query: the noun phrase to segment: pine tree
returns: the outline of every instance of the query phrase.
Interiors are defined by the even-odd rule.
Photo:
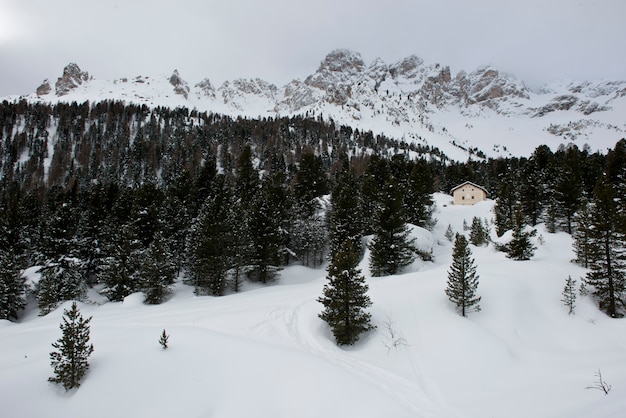
[[[240,199],[236,198],[228,208],[227,221],[230,231],[229,245],[230,273],[230,285],[236,293],[241,289],[243,278],[251,269],[253,250],[254,248],[250,232],[249,218],[250,208]]]
[[[342,345],[352,345],[359,339],[362,334],[374,328],[370,323],[371,315],[364,310],[372,304],[367,292],[368,288],[364,277],[356,266],[359,260],[359,256],[350,240],[346,240],[337,252],[333,254],[327,275],[328,283],[324,285],[323,296],[317,300],[324,305],[324,311],[320,313],[319,317],[328,323],[335,337],[337,344]]]
[[[229,255],[231,236],[231,226],[228,222],[228,211],[232,201],[221,175],[221,181],[217,182],[210,195],[205,201],[198,217],[192,229],[189,246],[189,271],[197,294],[210,294],[216,296],[224,295],[227,285],[227,272],[230,267]]]
[[[414,163],[406,182],[403,203],[407,217],[409,223],[425,228],[429,229],[434,223],[432,219],[433,207],[432,193],[433,191],[433,183],[432,174],[429,165],[423,158]]]
[[[261,191],[253,200],[249,223],[251,241],[253,245],[251,261],[252,277],[263,283],[270,282],[276,278],[284,261],[285,245],[289,240],[285,233],[290,229],[288,225],[289,217],[290,197],[279,173],[264,179]]]
[[[398,273],[401,269],[414,261],[416,257],[414,245],[414,239],[409,239],[409,230],[405,220],[405,214],[402,204],[402,198],[395,183],[391,182],[385,186],[382,202],[374,217],[374,237],[369,245],[370,253],[369,265],[372,276],[392,275]]]
[[[322,196],[328,193],[328,188],[326,176],[322,168],[322,163],[320,158],[311,153],[304,153],[300,161],[299,168],[294,178],[293,185],[294,198],[298,206],[304,213],[308,217],[313,216],[315,212],[319,209],[317,198]]]
[[[455,236],[454,232],[450,224],[449,224],[446,230],[444,235],[447,240],[451,242],[452,242]]]
[[[579,209],[575,214],[573,220],[575,226],[575,230],[573,235],[574,241],[573,245],[576,255],[575,262],[585,268],[588,268],[589,264],[590,248],[589,244],[591,228],[593,221],[591,217],[591,204],[586,200],[583,201]]]
[[[162,347],[164,350],[168,348],[168,345],[169,335],[167,334],[165,329],[163,329],[163,331],[159,339],[159,342]]]
[[[99,281],[105,285],[102,291],[111,301],[121,301],[127,296],[139,290],[139,284],[137,278],[137,272],[141,261],[137,256],[137,252],[141,250],[141,243],[136,237],[130,225],[123,225],[117,228],[112,224],[107,226],[107,234],[109,241],[105,249],[106,256],[102,261],[98,275]]]
[[[557,212],[562,221],[565,230],[572,235],[572,225],[573,217],[579,205],[582,194],[582,180],[581,163],[578,149],[574,144],[566,149],[558,179],[556,183],[555,194]]]
[[[513,169],[509,169],[506,176],[501,182],[498,188],[498,197],[494,209],[495,216],[496,232],[499,237],[503,235],[506,231],[512,229],[514,225],[514,220],[515,208],[519,199],[517,184],[518,180]]]
[[[12,251],[8,250],[1,253],[0,258],[0,319],[17,319],[19,310],[24,309],[26,302],[24,294],[26,288],[25,283],[25,278],[21,276],[21,271]]]
[[[350,240],[354,248],[358,254],[362,254],[361,242],[363,234],[362,198],[354,173],[345,166],[343,170],[339,175],[335,186],[332,191],[330,202],[331,206],[327,216],[329,240],[329,250],[331,254],[338,252],[345,240]]]
[[[574,314],[576,298],[576,279],[572,279],[571,276],[568,276],[562,294],[563,298],[561,300],[565,306],[569,309],[568,314]]]
[[[172,260],[172,256],[161,233],[156,233],[152,241],[147,249],[137,253],[137,257],[141,259],[140,267],[137,273],[137,278],[140,289],[146,294],[145,304],[160,304],[171,291],[170,286],[174,283],[176,276],[176,267]]]
[[[448,284],[445,292],[448,297],[455,304],[461,315],[465,317],[471,311],[480,311],[479,303],[482,298],[476,296],[479,276],[476,273],[476,269],[470,248],[466,239],[463,235],[457,234],[454,245],[452,264],[448,273]]]
[[[473,217],[472,224],[470,228],[470,243],[476,246],[481,246],[488,243],[486,232],[483,227],[481,219],[477,217]]]
[[[54,343],[52,343],[53,348],[59,351],[50,352],[51,363],[55,376],[50,378],[49,381],[62,384],[66,390],[81,386],[80,382],[89,368],[88,358],[94,350],[93,344],[89,344],[90,332],[90,328],[89,324],[92,318],[84,319],[80,313],[76,303],[74,301],[70,310],[64,310],[63,321],[60,325],[62,332],[62,337]]]
[[[617,210],[617,200],[613,186],[605,177],[601,177],[594,190],[594,200],[591,212],[592,225],[589,232],[589,267],[591,271],[587,273],[587,283],[594,288],[594,294],[598,299],[600,309],[612,317],[621,317],[620,306],[624,306],[624,298],[626,290],[626,235],[623,229],[623,219],[624,215]]]
[[[76,259],[61,257],[58,261],[52,262],[41,269],[42,275],[40,280],[37,285],[37,300],[41,315],[46,315],[57,307],[60,302],[71,300],[83,300],[86,295],[86,290],[79,263]]]
[[[532,237],[536,234],[536,230],[534,229],[530,232],[526,231],[526,225],[524,221],[524,215],[518,207],[515,213],[515,223],[513,229],[512,240],[507,245],[507,257],[517,261],[528,260],[534,255],[534,251],[536,248],[532,243],[530,239]]]

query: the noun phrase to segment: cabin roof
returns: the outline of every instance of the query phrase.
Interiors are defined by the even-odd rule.
[[[483,187],[474,183],[467,181],[464,182],[452,188],[450,194],[453,194],[455,190],[456,190],[466,185],[471,185],[484,191],[487,195],[489,194],[487,190]]]

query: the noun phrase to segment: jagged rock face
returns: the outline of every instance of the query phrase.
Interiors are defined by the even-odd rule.
[[[82,72],[77,64],[71,63],[64,68],[62,77],[58,78],[57,82],[55,84],[55,91],[57,96],[62,96],[67,94],[73,89],[80,85],[85,81],[89,81],[89,74],[86,72]]]
[[[316,71],[303,81],[294,80],[279,90],[275,85],[258,79],[242,79],[226,82],[217,90],[207,78],[193,87],[193,97],[189,96],[191,89],[176,70],[170,77],[159,78],[159,86],[165,84],[164,95],[171,97],[169,85],[189,103],[201,99],[206,106],[210,101],[222,99],[231,109],[286,114],[310,112],[340,112],[342,116],[357,120],[380,116],[381,120],[398,125],[402,123],[418,123],[428,128],[428,115],[440,109],[455,108],[462,114],[468,116],[479,114],[487,109],[506,115],[542,116],[552,112],[578,112],[581,116],[612,109],[621,98],[626,96],[626,81],[570,83],[556,82],[546,86],[539,92],[530,92],[521,81],[490,67],[482,67],[470,73],[460,71],[454,76],[447,65],[425,65],[422,59],[413,55],[391,65],[378,58],[367,67],[360,54],[344,49],[334,50],[324,58]],[[60,96],[88,80],[89,76],[74,64],[69,64],[56,84],[56,93]],[[151,103],[159,101],[159,91],[147,86],[149,78],[136,77],[127,88],[131,96]],[[45,96],[51,92],[50,82],[44,82],[37,90],[38,96]],[[116,89],[110,89],[109,94],[115,94]]]
[[[181,78],[177,70],[174,70],[173,74],[170,76],[169,80],[170,84],[174,87],[174,93],[181,95],[186,99],[188,98],[188,94],[190,90],[187,83]]]
[[[299,80],[293,80],[286,86],[285,86],[283,99],[276,104],[275,111],[279,113],[286,112],[288,113],[295,112],[305,107],[310,106],[322,100],[323,94],[317,89],[311,87]]]
[[[335,50],[326,56],[315,73],[305,80],[305,84],[324,90],[328,90],[335,87],[339,84],[344,84],[353,82],[362,74],[366,67],[360,55],[360,54],[347,50]]]
[[[481,103],[501,98],[505,96],[512,97],[516,97],[528,99],[530,97],[527,88],[513,78],[500,73],[496,70],[488,67],[484,67],[468,75],[471,81],[471,85],[468,97],[470,103]]]
[[[389,71],[393,78],[397,78],[402,77],[406,79],[413,79],[420,78],[423,74],[423,65],[424,63],[422,59],[414,55],[408,57],[396,64],[390,67]]]
[[[576,110],[585,115],[589,115],[595,112],[610,110],[610,107],[600,105],[599,103],[588,100],[580,100],[576,95],[561,95],[556,97],[549,103],[537,109],[533,116],[536,117],[542,117],[549,113],[557,111],[566,111],[571,109],[577,105]]]
[[[243,109],[243,103],[252,97],[257,97],[268,103],[275,103],[276,96],[278,92],[278,88],[274,85],[258,78],[254,79],[238,79],[231,82],[225,81],[219,89],[223,97],[224,103],[236,109]]]
[[[37,88],[36,93],[38,97],[43,96],[48,94],[51,92],[52,88],[48,79],[45,79],[41,85]]]
[[[205,78],[205,79],[195,85],[196,88],[200,90],[205,97],[214,98],[216,97],[216,91],[214,87],[208,78]]]
[[[451,101],[451,91],[455,90],[451,88],[450,84],[451,78],[450,69],[448,66],[442,67],[437,63],[431,70],[430,74],[427,75],[420,90],[420,95],[438,108],[444,107],[447,103]]]

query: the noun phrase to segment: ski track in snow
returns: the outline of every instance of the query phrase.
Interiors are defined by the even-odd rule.
[[[377,388],[412,413],[418,416],[430,417],[441,416],[441,406],[435,406],[427,389],[428,385],[411,355],[410,363],[417,382],[409,380],[390,371],[356,358],[350,355],[351,351],[344,351],[336,346],[329,338],[320,337],[319,333],[314,332],[316,327],[310,324],[312,318],[317,317],[316,302],[310,301],[304,301],[292,307],[283,307],[267,310],[265,320],[250,329],[255,332],[263,330],[278,336],[292,347],[297,348],[325,359],[357,376],[364,381]],[[370,334],[366,339],[374,337]]]

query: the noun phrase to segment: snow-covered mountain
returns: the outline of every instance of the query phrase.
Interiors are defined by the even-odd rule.
[[[74,64],[68,65],[54,85],[46,79],[35,93],[20,97],[30,101],[57,102],[115,100],[157,106],[182,106],[231,115],[251,117],[305,115],[332,118],[335,122],[401,139],[438,147],[452,158],[463,160],[474,154],[489,156],[528,155],[539,145],[546,144],[552,147],[573,142],[580,147],[587,144],[594,150],[604,150],[626,135],[626,81],[561,81],[548,84],[535,91],[530,89],[521,80],[487,65],[470,72],[463,71],[453,74],[449,66],[426,63],[417,56],[410,56],[390,65],[378,58],[368,65],[358,53],[347,50],[334,50],[325,57],[316,71],[303,80],[293,80],[282,88],[261,79],[239,79],[225,82],[217,89],[208,78],[196,83],[189,83],[176,71],[169,75],[156,76],[138,76],[113,80],[97,80]]]

